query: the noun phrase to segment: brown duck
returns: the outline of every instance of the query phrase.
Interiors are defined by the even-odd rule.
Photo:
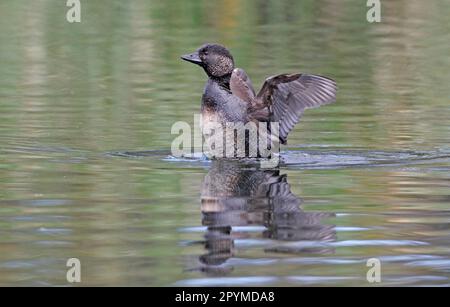
[[[234,60],[230,52],[223,46],[216,44],[205,44],[193,53],[180,57],[184,60],[201,66],[209,77],[202,98],[202,117],[203,123],[213,120],[223,123],[230,122],[239,122],[246,123],[251,122],[279,122],[279,140],[282,144],[286,144],[289,133],[299,121],[305,109],[315,108],[325,104],[329,104],[335,101],[337,89],[335,81],[319,75],[303,74],[281,74],[267,78],[259,92],[256,94],[251,82],[244,70],[240,68],[235,68]]]

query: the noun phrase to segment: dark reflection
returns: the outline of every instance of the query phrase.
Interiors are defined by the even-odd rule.
[[[202,223],[207,229],[203,243],[207,252],[199,257],[201,265],[199,269],[207,273],[216,274],[225,274],[232,270],[232,265],[227,265],[227,260],[236,255],[235,239],[252,239],[258,247],[259,242],[267,253],[287,253],[316,254],[334,253],[334,248],[317,244],[282,244],[290,242],[311,241],[315,243],[336,241],[335,226],[323,224],[326,218],[334,217],[334,213],[318,212],[306,212],[301,209],[302,200],[292,193],[286,175],[281,175],[279,170],[266,170],[234,161],[214,161],[210,170],[204,179],[201,194],[202,216]]]

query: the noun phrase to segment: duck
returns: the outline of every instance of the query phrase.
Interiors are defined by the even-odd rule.
[[[201,100],[201,126],[203,127],[212,122],[225,126],[230,123],[240,123],[244,124],[251,123],[267,125],[269,123],[278,123],[278,132],[275,139],[282,144],[287,144],[288,136],[302,117],[306,109],[315,108],[335,102],[337,93],[337,83],[332,79],[319,75],[301,73],[285,74],[280,74],[268,77],[264,82],[260,90],[256,93],[249,77],[243,69],[235,67],[234,59],[231,53],[225,46],[214,43],[206,43],[192,53],[181,56],[181,59],[201,67],[208,77]],[[259,142],[249,142],[247,133],[244,152],[247,157],[250,152],[255,152],[254,147],[258,146]],[[235,147],[234,155],[239,151]]]

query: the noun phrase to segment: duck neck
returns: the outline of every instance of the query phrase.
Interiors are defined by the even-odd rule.
[[[229,74],[219,77],[210,76],[210,79],[214,82],[228,90],[230,90],[230,84],[231,74]]]

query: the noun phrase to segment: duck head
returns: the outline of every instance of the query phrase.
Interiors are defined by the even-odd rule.
[[[184,55],[180,58],[186,61],[202,66],[208,76],[214,78],[219,78],[230,75],[233,71],[234,67],[234,60],[231,54],[224,46],[217,44],[205,44],[196,51],[190,54]]]

